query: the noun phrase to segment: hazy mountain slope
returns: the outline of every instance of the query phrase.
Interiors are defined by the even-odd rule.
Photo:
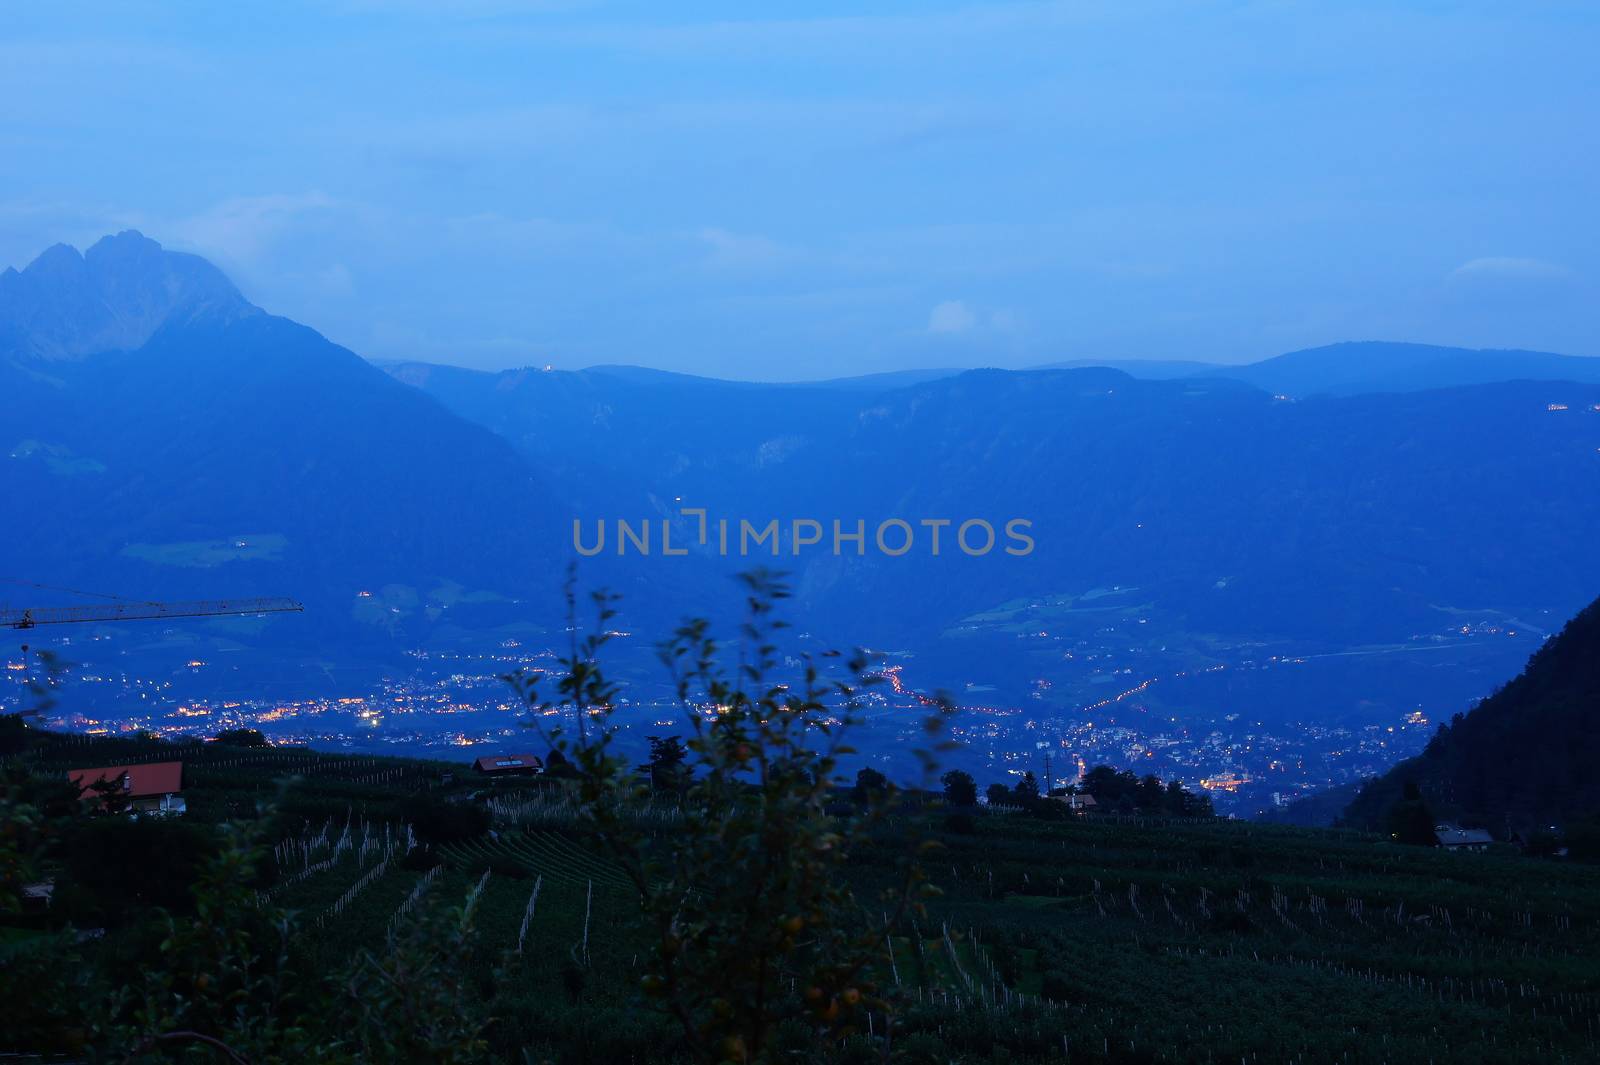
[[[1523,673],[1472,710],[1441,729],[1424,752],[1367,785],[1346,811],[1346,818],[1356,824],[1377,826],[1409,782],[1416,782],[1436,816],[1466,819],[1499,832],[1544,828],[1600,811],[1600,776],[1594,769],[1600,758],[1600,601],[1595,601],[1534,655]]]
[[[1244,381],[1271,392],[1301,397],[1319,394],[1350,395],[1367,392],[1401,392],[1518,380],[1567,380],[1591,384],[1600,383],[1600,359],[1521,350],[1479,350],[1387,342],[1351,342],[1293,352],[1244,366],[1215,368],[1204,374]]]
[[[927,368],[880,372],[851,377],[828,379],[816,382],[797,384],[792,387],[820,387],[869,392],[884,392],[948,378],[964,372],[963,368]]]
[[[902,558],[819,551],[783,555],[813,620],[852,626],[867,639],[927,643],[998,603],[1136,585],[1173,629],[1375,644],[1448,627],[1453,611],[1551,611],[1562,617],[1578,606],[1574,590],[1600,585],[1600,558],[1586,548],[1600,524],[1600,387],[1534,383],[1287,403],[1230,380],[1139,381],[1112,370],[980,371],[855,400],[824,390],[772,388],[679,378],[624,382],[595,372],[477,375],[435,369],[407,375],[457,412],[497,429],[543,465],[583,454],[603,479],[625,469],[670,512],[676,499],[729,518],[876,522],[889,518],[1030,519],[1037,547],[1029,557],[966,557],[949,546],[935,559],[922,547]],[[985,654],[1020,644],[984,642]]]
[[[135,353],[86,359],[37,416],[11,428],[54,454],[18,454],[19,441],[6,441],[15,456],[3,469],[8,497],[38,499],[33,519],[1,534],[7,573],[19,569],[45,580],[172,596],[266,592],[294,595],[347,615],[358,591],[399,584],[427,592],[447,581],[507,595],[553,595],[562,531],[546,487],[504,441],[458,419],[302,326],[259,313],[230,321],[206,320],[167,325]]]
[[[176,292],[163,320],[137,349],[59,358],[65,337],[107,336],[73,328],[74,317],[12,318],[38,328],[23,335],[25,356],[0,365],[11,402],[0,446],[0,488],[19,517],[0,528],[0,576],[163,599],[283,593],[306,601],[306,617],[276,620],[273,627],[347,646],[350,640],[414,640],[445,625],[492,626],[512,621],[560,623],[562,581],[580,492],[554,485],[558,473],[536,470],[512,445],[303,326],[264,313],[241,300],[206,302],[218,288],[172,289],[170,278],[187,276],[189,257],[170,258],[151,242],[133,240],[133,254],[109,260],[103,241],[83,261],[94,269],[24,270],[39,307],[79,308],[96,321],[123,324],[122,339],[160,309],[151,292]],[[596,559],[584,569],[589,580],[628,591],[644,572],[632,560]],[[634,496],[587,483],[608,506],[633,508]],[[680,593],[693,568],[658,575],[665,589]]]
[[[731,381],[628,365],[603,364],[587,368],[583,373],[600,374],[639,384],[656,385],[671,383],[684,384],[695,383],[733,385],[755,388],[819,388],[848,391],[883,392],[950,377],[965,372],[965,368],[927,368],[890,371],[811,381],[785,382],[759,382]]]
[[[1036,523],[1037,551],[1027,558],[933,559],[920,555],[873,566],[884,582],[894,575],[955,611],[1048,590],[1173,581],[1196,582],[1186,600],[1194,625],[1248,624],[1286,631],[1371,637],[1422,623],[1437,605],[1571,604],[1572,589],[1600,584],[1600,560],[1578,546],[1600,528],[1600,415],[1600,388],[1560,385],[1512,386],[1286,404],[1244,387],[1133,381],[1105,370],[1036,374],[975,373],[890,398],[854,431],[830,492],[855,483],[854,507],[873,515],[1028,517]],[[904,601],[871,582],[853,587],[867,603]],[[1556,398],[1576,409],[1547,411]]]
[[[1032,369],[1075,369],[1101,367],[1119,370],[1137,378],[1151,380],[1163,380],[1212,374],[1216,374],[1227,369],[1216,364],[1190,360],[1133,359],[1111,360],[1077,359],[1041,365]]]
[[[1137,359],[1077,359],[1044,364],[1022,371],[1102,368],[1118,370],[1140,380],[1224,379],[1242,382],[1275,394],[1301,398],[1317,395],[1353,395],[1371,392],[1405,392],[1524,380],[1600,383],[1600,359],[1523,350],[1481,350],[1393,342],[1348,342],[1283,354],[1250,364],[1228,365],[1189,360]],[[576,372],[580,375],[603,377],[645,388],[734,388],[761,390],[790,388],[883,393],[948,379],[967,371],[953,368],[908,370],[793,384],[772,384],[714,379],[635,366],[603,365]],[[523,369],[491,373],[423,363],[379,362],[386,371],[415,383],[430,375],[447,381],[464,375],[495,379],[497,388],[515,389],[524,376],[542,371]]]
[[[670,502],[682,482],[701,492],[703,486],[727,485],[735,491],[756,491],[757,472],[844,432],[864,398],[852,392],[820,387],[751,384],[656,372],[618,374],[605,367],[580,371],[513,370],[495,373],[404,363],[388,370],[399,380],[418,387],[456,413],[489,428],[512,441],[542,469],[558,471],[575,483],[628,483],[645,486]]]

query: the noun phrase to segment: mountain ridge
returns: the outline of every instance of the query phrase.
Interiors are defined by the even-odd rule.
[[[1387,341],[1351,341],[1294,351],[1240,367],[1218,367],[1216,373],[1278,393],[1302,397],[1319,394],[1350,395],[1366,392],[1404,392],[1516,380],[1569,380],[1581,383],[1600,383],[1600,358],[1515,349],[1476,349]]]
[[[1166,359],[1076,359],[1003,369],[1014,373],[1074,369],[1111,368],[1144,380],[1231,380],[1295,399],[1321,395],[1348,396],[1369,392],[1407,392],[1518,380],[1568,380],[1579,383],[1600,383],[1600,358],[1518,349],[1477,349],[1393,341],[1348,341],[1289,352],[1251,363],[1228,364]],[[718,378],[627,364],[601,364],[576,370],[551,371],[533,366],[491,370],[412,360],[372,360],[389,373],[419,375],[431,369],[501,377],[537,372],[560,372],[604,375],[642,386],[695,383],[746,388],[816,388],[840,390],[883,391],[929,383],[988,368],[980,366],[909,369],[840,378],[779,382]]]

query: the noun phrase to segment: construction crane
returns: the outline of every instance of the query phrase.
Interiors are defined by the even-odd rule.
[[[232,616],[303,611],[301,604],[286,598],[253,598],[249,599],[189,601],[164,603],[121,600],[105,604],[19,609],[0,608],[0,626],[24,630],[46,625],[217,616]]]

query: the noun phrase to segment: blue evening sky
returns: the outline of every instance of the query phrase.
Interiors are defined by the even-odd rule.
[[[1344,339],[1389,339],[1600,354],[1600,3],[1406,2],[732,3],[430,2],[6,4],[0,29],[0,265],[22,265],[46,246],[129,227],[220,263],[256,303],[309,324],[365,355],[486,366],[623,362],[739,378],[796,379],[920,366],[1028,364],[1085,357],[1241,360]]]

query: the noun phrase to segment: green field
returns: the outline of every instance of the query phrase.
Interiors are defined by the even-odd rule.
[[[191,568],[209,568],[235,561],[277,561],[288,544],[287,537],[278,533],[240,534],[230,539],[164,543],[131,543],[122,548],[121,555],[160,565]]]

